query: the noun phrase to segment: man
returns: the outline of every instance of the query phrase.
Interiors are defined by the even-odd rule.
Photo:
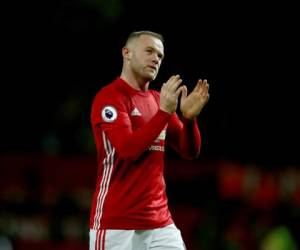
[[[164,164],[164,152],[165,142],[172,147],[182,156],[189,159],[197,157],[200,151],[201,136],[195,119],[209,99],[207,80],[199,80],[192,92],[188,95],[186,86],[180,86],[182,81],[179,75],[172,76],[162,87],[160,93],[149,89],[149,83],[156,78],[164,56],[163,37],[159,34],[149,31],[141,31],[130,34],[126,43],[122,50],[123,64],[121,75],[111,83],[99,91],[96,95],[92,105],[91,120],[97,150],[98,174],[96,188],[92,204],[90,222],[90,249],[112,250],[177,249],[185,249],[180,232],[175,226],[168,208],[163,172]],[[176,112],[179,95],[182,121],[178,117]]]

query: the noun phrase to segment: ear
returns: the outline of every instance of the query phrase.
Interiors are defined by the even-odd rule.
[[[127,60],[131,58],[131,53],[129,48],[127,47],[123,47],[122,50],[122,55],[124,59],[128,59]]]

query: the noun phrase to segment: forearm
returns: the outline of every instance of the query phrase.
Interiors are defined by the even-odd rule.
[[[173,115],[169,123],[167,133],[167,141],[170,146],[181,156],[187,159],[193,159],[197,157],[200,153],[201,141],[201,137],[196,118],[191,119],[191,120],[183,118],[181,122],[177,115]]]
[[[182,156],[189,159],[193,159],[199,156],[201,145],[201,137],[196,118],[194,118],[190,120],[183,118],[183,122],[182,120],[183,126],[180,135],[179,145]]]
[[[163,111],[159,110],[153,118],[141,128],[140,128],[135,131],[128,131],[128,129],[108,129],[104,131],[111,142],[116,151],[120,156],[122,158],[133,161],[137,160],[143,152],[145,152],[147,149],[159,135],[166,125],[171,115]]]

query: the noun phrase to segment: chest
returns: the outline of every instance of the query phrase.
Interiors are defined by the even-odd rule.
[[[130,104],[128,113],[131,121],[133,130],[135,130],[139,128],[149,121],[156,114],[159,109],[159,104],[158,102],[153,95],[141,96],[137,95],[132,98]]]

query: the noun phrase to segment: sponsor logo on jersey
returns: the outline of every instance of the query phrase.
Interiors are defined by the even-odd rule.
[[[162,145],[153,145],[153,144],[149,146],[148,149],[148,150],[153,151],[159,151],[163,152],[165,151],[165,147]],[[159,135],[155,140],[154,143],[160,143],[160,142],[165,140],[166,134],[166,129],[163,129]]]
[[[163,129],[157,139],[161,140],[165,140],[166,135],[166,131],[164,128],[164,131]]]
[[[109,122],[113,122],[117,117],[117,113],[116,109],[112,106],[105,106],[102,110],[101,115],[104,121]]]
[[[165,140],[166,134],[166,130],[164,130],[166,129],[162,130],[160,134],[156,139],[155,141],[156,143],[160,141],[161,140]]]
[[[159,151],[164,152],[165,151],[165,147],[164,146],[156,145],[151,145],[148,149],[148,150],[153,151]]]
[[[141,114],[139,110],[135,107],[132,111],[131,114],[131,116],[141,116]]]

